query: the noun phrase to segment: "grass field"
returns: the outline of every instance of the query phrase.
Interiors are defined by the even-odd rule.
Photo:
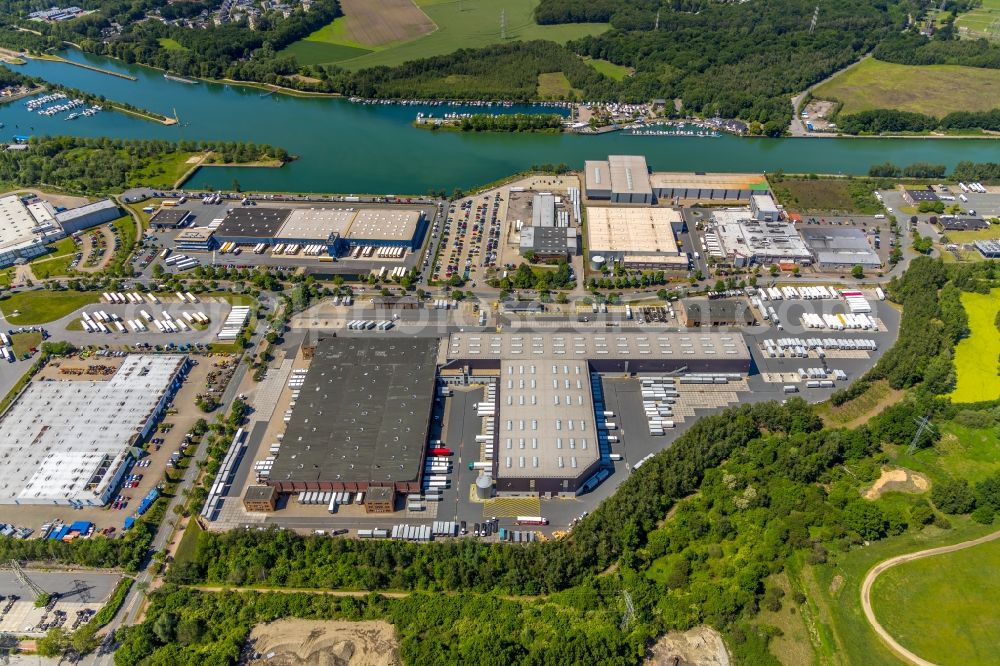
[[[988,295],[962,292],[961,301],[968,315],[971,334],[956,345],[954,360],[957,374],[957,381],[955,389],[949,396],[954,403],[994,400],[1000,397],[1000,376],[998,370],[1000,355],[1000,336],[994,322],[1000,306],[1000,289],[995,289]]]
[[[969,12],[959,15],[956,19],[955,24],[959,29],[961,35],[976,38],[984,37],[995,40],[1000,39],[1000,35],[991,33],[990,29],[994,21],[1000,20],[1000,0],[981,0],[980,6]]]
[[[603,59],[596,59],[588,57],[584,59],[586,63],[602,74],[617,81],[621,81],[632,73],[631,68],[619,65]]]
[[[68,275],[69,267],[73,260],[77,251],[72,238],[67,237],[51,245],[53,252],[33,260],[30,264],[32,272],[37,279],[46,279],[52,277],[59,277]]]
[[[16,333],[11,336],[13,351],[14,355],[19,359],[32,348],[37,348],[41,345],[42,339],[41,332],[37,332]]]
[[[346,17],[339,18],[329,25],[285,49],[283,53],[301,55],[312,64],[332,62],[353,70],[382,65],[394,66],[412,60],[450,53],[461,48],[476,48],[500,42],[499,16],[501,8],[505,11],[508,41],[545,39],[561,43],[588,35],[596,35],[609,29],[608,24],[570,24],[541,26],[534,23],[533,12],[539,0],[509,0],[501,6],[492,0],[417,0],[416,4],[437,27],[434,31],[419,37],[381,45],[367,47],[350,34],[349,12],[345,6]],[[371,52],[358,54],[339,50],[332,47],[352,49],[371,48]]]
[[[538,75],[538,96],[543,99],[566,99],[573,90],[570,82],[563,71],[549,73],[543,73]]]
[[[171,38],[159,38],[158,41],[161,47],[168,50],[186,50],[188,49],[175,40]]]
[[[870,58],[812,90],[816,99],[835,100],[843,103],[841,113],[845,115],[878,108],[915,112],[941,117],[953,111],[987,111],[1000,106],[1000,70],[947,65],[911,66],[883,62]]]
[[[872,189],[864,179],[831,178],[811,179],[795,179],[786,177],[780,180],[771,180],[771,186],[780,203],[793,210],[805,212],[812,211],[839,211],[845,213],[878,213],[882,208],[872,194]]]
[[[1000,472],[1000,438],[995,428],[971,428],[952,422],[946,422],[938,426],[942,437],[932,448],[918,450],[912,454],[907,454],[904,449],[896,456],[895,463],[926,474],[933,479],[960,478],[976,483],[995,473]]]
[[[954,243],[970,243],[977,240],[993,240],[1000,239],[1000,226],[991,225],[989,228],[977,230],[963,231],[948,231],[944,232],[950,241]]]
[[[176,152],[164,155],[152,161],[144,167],[130,172],[129,181],[134,186],[142,185],[153,188],[164,189],[171,189],[176,181],[190,169],[191,165],[187,160],[201,153]]]
[[[61,318],[81,307],[98,302],[99,294],[92,292],[59,291],[39,290],[14,294],[0,302],[0,309],[9,323],[15,325],[29,325],[44,324]]]
[[[873,587],[872,602],[876,616],[885,629],[904,646],[923,658],[940,665],[959,664],[970,666],[978,664],[996,664],[1000,633],[1000,615],[996,611],[996,600],[1000,598],[1000,578],[996,575],[1000,562],[1000,541],[996,540],[971,548],[901,564],[888,570],[877,578]]]

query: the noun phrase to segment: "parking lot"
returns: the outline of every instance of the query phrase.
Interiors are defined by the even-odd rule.
[[[40,636],[53,627],[62,627],[71,631],[91,618],[110,597],[119,579],[119,575],[87,571],[59,572],[26,571],[27,576],[44,591],[54,597],[46,607],[35,607],[33,592],[23,587],[12,572],[3,569],[0,573],[0,633],[8,633],[17,635]]]
[[[485,275],[486,271],[496,265],[501,222],[506,200],[498,190],[484,195],[460,200],[452,204],[442,228],[432,227],[432,233],[441,232],[440,248],[437,260],[431,273],[431,279],[438,281],[448,281],[455,275],[472,282],[473,288]]]

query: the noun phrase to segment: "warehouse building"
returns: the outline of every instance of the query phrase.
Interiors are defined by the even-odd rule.
[[[161,208],[154,214],[150,220],[150,225],[160,229],[172,229],[184,227],[193,222],[193,215],[191,211],[173,207],[175,208]]]
[[[385,487],[399,493],[418,492],[434,394],[438,340],[433,338],[334,338],[320,338],[316,344],[301,392],[292,411],[281,445],[281,453],[272,466],[269,484],[281,493],[296,493],[302,491],[364,491],[373,487]]]
[[[904,200],[911,205],[917,205],[921,202],[935,202],[939,200],[937,194],[933,191],[929,189],[916,190],[910,189],[904,189],[902,195]]]
[[[532,206],[532,227],[553,227],[556,225],[555,204],[555,197],[551,194],[538,194],[533,197]]]
[[[990,223],[981,218],[972,217],[950,216],[940,216],[939,223],[943,231],[970,231],[983,230],[989,228]],[[1000,236],[1000,231],[997,235]]]
[[[668,208],[623,208],[591,206],[587,208],[587,245],[590,258],[599,257],[608,262],[616,262],[630,268],[654,268],[662,270],[687,270],[689,258],[680,252],[675,233],[683,228],[683,219],[679,211]]]
[[[121,217],[121,212],[116,203],[110,199],[105,199],[76,208],[57,213],[56,220],[66,234],[72,234],[91,227],[109,222]]]
[[[577,229],[570,227],[523,227],[520,233],[520,253],[523,257],[527,252],[532,252],[538,260],[544,261],[549,260],[569,259],[578,253],[578,240]]]
[[[601,456],[602,436],[598,426],[593,390],[596,373],[659,373],[680,371],[746,374],[750,368],[750,354],[742,334],[700,333],[633,333],[617,332],[605,334],[539,333],[456,333],[449,336],[440,373],[443,380],[453,383],[496,383],[498,404],[493,445],[495,490],[499,493],[577,494],[607,461]]]
[[[993,240],[983,240],[979,241],[975,241],[974,245],[979,252],[984,258],[991,259],[996,259],[1000,258],[1000,242]]]
[[[400,208],[345,208],[299,208],[293,209],[255,206],[232,209],[215,231],[216,243],[223,244],[229,242],[245,245],[268,244],[326,245],[329,256],[336,256],[358,246],[401,246],[414,250],[420,247],[427,228],[427,221],[421,210]]]
[[[831,227],[807,228],[800,229],[802,237],[814,255],[816,265],[824,269],[849,269],[856,265],[869,269],[877,269],[881,267],[881,260],[870,244],[864,232],[855,228]]]
[[[644,156],[632,156],[612,155],[605,161],[586,161],[585,166],[585,188],[587,199],[609,200],[613,203],[651,205],[654,200],[647,163]]]
[[[707,202],[726,203],[749,202],[751,195],[768,192],[769,188],[765,177],[761,174],[719,173],[683,173],[655,172],[650,178],[654,195],[658,200],[667,201],[675,200],[679,203]]]
[[[189,364],[187,357],[179,355],[129,355],[110,378],[97,380],[64,380],[32,382],[7,410],[0,422],[0,458],[4,463],[0,468],[0,504],[34,504],[96,506],[107,504],[129,466],[133,446],[150,434],[186,375]]]
[[[44,254],[48,251],[47,244],[64,236],[60,227],[54,223],[40,224],[16,195],[12,195],[0,198],[0,267],[10,266],[20,259],[30,259]]]
[[[753,218],[753,213],[747,209],[725,209],[712,212],[712,223],[704,235],[707,254],[737,267],[783,263],[794,263],[808,266],[812,261],[812,253],[792,221],[784,220],[766,222]]]
[[[742,327],[757,324],[756,317],[746,301],[731,299],[706,299],[702,298],[681,300],[678,304],[678,319],[682,326],[689,328],[729,327]]]

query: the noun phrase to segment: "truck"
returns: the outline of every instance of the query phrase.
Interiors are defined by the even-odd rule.
[[[450,449],[441,447],[434,447],[429,450],[429,454],[433,456],[450,456],[454,454]]]
[[[517,516],[515,520],[516,524],[521,525],[548,525],[549,523],[548,519],[540,516]]]

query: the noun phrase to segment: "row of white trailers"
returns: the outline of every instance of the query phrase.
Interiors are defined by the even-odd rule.
[[[173,267],[180,271],[187,270],[199,265],[199,261],[186,255],[174,253],[164,260],[164,264],[169,267]]]
[[[347,328],[350,330],[370,330],[374,329],[381,330],[388,330],[394,327],[394,323],[389,320],[383,320],[379,321],[371,320],[353,320],[348,323]]]
[[[873,312],[871,306],[861,291],[843,291],[842,294],[852,314],[865,313]]]
[[[764,347],[770,356],[782,355],[784,351],[802,350],[797,355],[803,357],[807,355],[808,350],[814,349],[821,353],[827,350],[853,350],[874,351],[878,348],[875,340],[854,338],[810,338],[804,339],[796,337],[789,337],[776,339],[764,338]]]
[[[282,255],[289,256],[293,256],[301,253],[306,256],[317,256],[324,253],[328,253],[328,249],[326,245],[322,244],[275,244],[271,250],[272,256]],[[267,248],[266,244],[261,243],[254,247],[254,254],[263,254]]]
[[[234,306],[231,310],[217,336],[219,340],[235,340],[246,323],[249,317],[250,311],[250,306]]]
[[[652,436],[663,436],[666,430],[676,427],[673,418],[673,405],[680,395],[675,386],[675,379],[671,377],[655,377],[641,379],[641,395],[649,433]]]
[[[407,269],[401,266],[393,268],[391,271],[386,267],[384,266],[378,269],[373,269],[372,272],[377,279],[383,279],[390,278],[388,279],[403,278],[408,273]]]
[[[801,380],[823,380],[832,375],[834,379],[842,381],[847,379],[847,373],[840,369],[830,369],[823,367],[813,367],[811,368],[799,368],[797,372]]]
[[[979,182],[969,183],[959,182],[959,186],[963,192],[987,193],[987,189]]]
[[[147,324],[154,326],[162,333],[172,333],[187,332],[191,330],[194,323],[208,323],[208,318],[202,313],[182,313],[182,317],[174,319],[164,311],[162,320],[154,319],[146,310],[141,310],[140,315],[143,319],[124,320],[116,314],[99,311],[92,314],[83,311],[81,322],[84,330],[89,333],[110,333],[114,330],[120,333],[124,333],[130,331],[134,333],[143,333],[149,330]]]
[[[385,246],[381,247],[371,246],[356,246],[350,253],[351,258],[357,259],[362,258],[369,258],[374,256],[378,258],[383,258],[398,259],[405,256],[406,248],[399,246]]]
[[[147,301],[152,304],[160,304],[160,300],[153,293],[146,293],[144,299],[143,295],[137,292],[128,292],[124,293],[116,292],[104,292],[101,299],[110,304],[143,304]],[[190,301],[197,302],[197,299]]]
[[[16,357],[14,354],[9,342],[3,345],[0,345],[0,355],[5,361],[12,362],[16,361]]]
[[[222,461],[201,513],[201,516],[207,520],[214,520],[229,489],[234,480],[235,474],[246,448],[247,440],[245,436],[246,432],[243,428],[239,428],[235,434]]]
[[[458,306],[458,302],[455,300],[443,299],[435,299],[433,302],[433,309],[456,309]]]
[[[806,328],[815,329],[827,329],[840,331],[847,330],[878,330],[878,325],[874,318],[864,313],[827,314],[807,313],[802,314],[802,323]]]
[[[810,300],[838,298],[837,290],[832,287],[822,286],[785,286],[783,287],[762,287],[758,289],[758,294],[763,301],[774,300],[788,300],[803,299]]]
[[[226,254],[230,253],[238,255],[241,251],[237,243],[233,242],[226,242],[221,244],[218,250],[220,254]]]

